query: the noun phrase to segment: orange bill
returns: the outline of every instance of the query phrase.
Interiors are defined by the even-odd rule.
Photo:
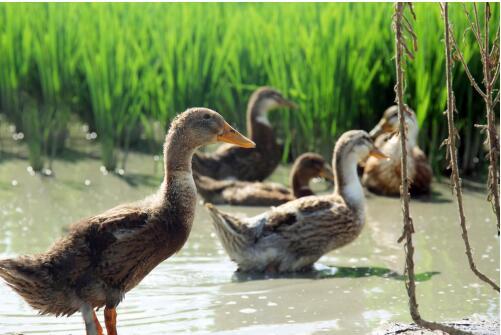
[[[383,159],[387,159],[390,158],[378,149],[377,148],[373,148],[370,152],[369,155],[374,157],[376,158]]]
[[[326,164],[325,163],[321,171],[320,172],[319,176],[325,179],[332,181],[334,181],[334,177],[332,169]]]
[[[241,147],[248,148],[253,148],[256,146],[254,142],[241,134],[233,128],[227,123],[225,121],[223,133],[217,136],[217,141],[219,141],[234,144]]]

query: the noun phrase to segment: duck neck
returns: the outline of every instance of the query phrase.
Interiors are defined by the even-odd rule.
[[[271,107],[267,101],[258,99],[256,100],[250,100],[247,111],[247,134],[257,145],[259,142],[264,143],[271,137],[275,141],[272,128],[270,123],[268,119],[268,112]]]
[[[350,208],[358,213],[363,215],[365,206],[365,197],[362,186],[357,173],[357,167],[358,159],[352,154],[345,155],[341,152],[336,152],[333,163],[335,174],[335,189],[334,193],[342,197]]]
[[[169,213],[169,217],[173,217],[177,218],[168,224],[176,224],[187,225],[190,229],[193,221],[196,202],[196,188],[192,173],[191,164],[192,158],[195,148],[187,148],[182,132],[179,128],[177,131],[172,131],[167,135],[164,147],[164,180],[161,187],[163,206]]]
[[[313,191],[311,190],[309,186],[309,182],[311,178],[308,176],[303,175],[302,172],[297,169],[296,169],[291,172],[291,182],[293,194],[295,198],[298,198],[311,195],[314,195]]]
[[[407,137],[408,139],[407,144],[409,148],[412,148],[416,146],[417,145],[418,133],[418,128],[416,125],[412,125],[407,128]]]

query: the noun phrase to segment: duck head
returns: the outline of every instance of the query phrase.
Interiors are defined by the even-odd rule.
[[[183,144],[188,148],[193,149],[200,146],[216,142],[225,142],[246,148],[255,148],[255,143],[241,134],[227,123],[221,115],[214,111],[207,108],[197,108],[191,108],[176,117],[172,124],[169,134],[176,134],[177,139],[182,139]]]
[[[261,87],[254,92],[250,98],[248,108],[251,119],[258,121],[267,125],[270,125],[267,117],[267,113],[272,110],[283,107],[288,108],[296,109],[297,105],[293,102],[287,99],[277,90],[273,88],[269,87]]]
[[[333,173],[331,168],[321,155],[313,153],[304,153],[297,158],[292,168],[293,173],[303,176],[309,180],[316,177],[321,177],[327,180],[333,181]]]
[[[334,178],[332,169],[322,156],[314,153],[304,153],[297,158],[291,170],[291,183],[294,195],[297,198],[308,195],[312,195],[313,193],[309,187],[310,180],[317,177],[321,177],[325,179],[333,182]]]
[[[370,135],[366,132],[362,130],[352,130],[344,133],[337,141],[334,151],[334,159],[338,161],[343,161],[357,163],[365,160],[370,156],[378,158],[388,158],[379,149],[375,147],[374,143]],[[337,165],[338,162],[333,162]]]
[[[385,110],[383,116],[379,122],[369,133],[374,141],[379,135],[387,133],[391,133],[395,132],[399,129],[398,110],[398,106],[394,105]],[[406,106],[404,115],[406,124],[411,135],[417,133],[418,125],[415,113],[413,110]]]
[[[261,87],[252,94],[251,100],[254,100],[261,105],[264,110],[269,111],[277,108],[284,107],[295,109],[297,108],[297,105],[293,102],[285,98],[282,93],[275,89],[270,87]]]

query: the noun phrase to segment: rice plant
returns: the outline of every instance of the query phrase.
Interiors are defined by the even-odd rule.
[[[25,138],[33,157],[40,155],[50,157],[57,154],[57,145],[64,143],[64,128],[71,115],[76,115],[98,134],[103,164],[107,169],[124,168],[129,148],[139,136],[146,137],[154,144],[154,129],[165,128],[173,116],[188,107],[204,105],[215,109],[240,128],[245,128],[245,110],[248,97],[255,88],[262,85],[274,86],[299,103],[300,110],[274,112],[271,117],[279,136],[284,139],[284,161],[308,150],[320,151],[328,157],[337,136],[346,130],[354,128],[369,129],[378,119],[385,108],[394,103],[394,76],[391,26],[392,4],[344,3],[277,3],[97,4],[0,4],[0,42],[0,109],[18,129],[31,127]],[[441,113],[446,108],[443,72],[444,60],[441,44],[443,33],[438,4],[416,4],[417,20],[414,25],[419,46],[415,61],[408,66],[406,100],[416,110],[421,129],[420,140],[430,157],[436,170],[443,170],[445,163],[438,147],[447,130]],[[461,167],[466,171],[477,171],[476,161],[482,161],[480,134],[473,127],[483,103],[472,94],[463,70],[457,66],[454,71],[459,119],[464,121],[458,128],[465,140],[460,148]],[[481,74],[481,64],[475,45],[466,38],[462,43],[465,56],[473,72]],[[458,31],[467,26],[460,4],[450,4],[450,16]],[[493,3],[493,13],[499,13],[499,5]],[[494,24],[499,24],[499,15],[493,15]],[[36,109],[24,113],[27,107]]]
[[[16,126],[17,131],[22,131],[28,147],[30,165],[36,171],[41,171],[44,166],[44,157],[49,158],[48,172],[57,149],[63,146],[67,122],[69,118],[69,106],[72,99],[72,84],[75,80],[74,74],[76,59],[74,55],[75,36],[70,29],[64,29],[65,23],[75,10],[74,8],[67,12],[51,10],[52,5],[37,5],[36,8],[39,19],[31,21],[29,15],[24,15],[32,9],[23,5],[3,7],[6,22],[14,22],[13,26],[7,25],[1,36],[2,44],[2,70],[0,70],[2,111],[7,115]],[[10,30],[15,26],[20,30]]]

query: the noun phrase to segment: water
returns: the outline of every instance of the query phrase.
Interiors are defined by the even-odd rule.
[[[204,208],[199,206],[190,239],[180,253],[161,264],[132,291],[118,307],[118,330],[120,334],[260,334],[366,334],[381,324],[392,320],[409,321],[407,297],[401,275],[404,262],[402,246],[396,242],[401,233],[400,199],[367,195],[367,223],[361,235],[353,244],[320,258],[316,271],[310,274],[282,277],[246,276],[235,273],[236,266],[229,260],[217,239]],[[26,171],[26,161],[17,159],[14,155],[0,164],[0,258],[45,251],[61,234],[68,224],[126,201],[137,200],[153,192],[161,180],[159,165],[154,169],[154,160],[149,156],[131,155],[127,176],[105,175],[99,171],[100,162],[92,158],[78,156],[55,163],[55,179],[32,176]],[[411,210],[415,226],[417,286],[418,299],[423,317],[440,321],[471,317],[497,318],[499,313],[498,295],[477,280],[468,268],[457,218],[456,208],[447,185],[436,183],[431,201],[412,201]],[[1,281],[0,286],[0,334],[84,334],[81,315],[59,318],[39,315]],[[499,242],[495,232],[495,219],[489,204],[485,200],[484,185],[468,184],[465,191],[466,216],[471,228],[471,240],[479,268],[497,280],[499,276]],[[224,210],[252,215],[262,212],[263,208],[223,207]],[[281,167],[273,179],[285,181],[288,170]],[[324,184],[315,184],[316,189],[326,189]]]

